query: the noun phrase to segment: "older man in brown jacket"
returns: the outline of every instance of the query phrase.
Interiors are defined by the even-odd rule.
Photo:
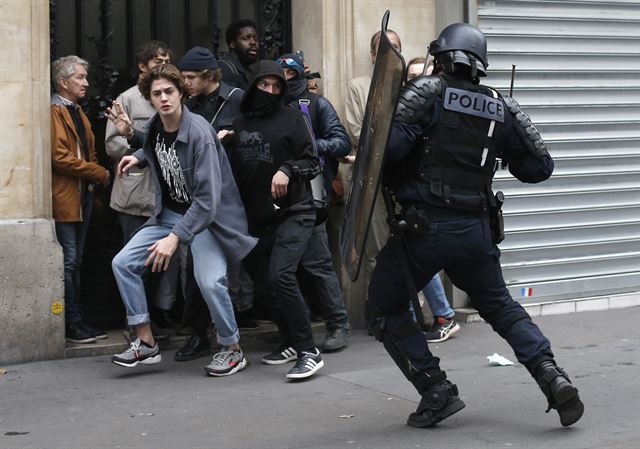
[[[51,100],[52,201],[57,239],[62,247],[64,257],[65,312],[67,340],[78,343],[88,343],[95,342],[97,338],[107,338],[103,331],[89,327],[83,322],[80,305],[80,271],[82,263],[84,246],[92,208],[94,184],[109,185],[110,173],[97,163],[94,135],[88,120],[78,103],[87,94],[88,82],[87,78],[88,62],[76,56],[67,56],[58,59],[52,63],[52,78],[56,91]]]

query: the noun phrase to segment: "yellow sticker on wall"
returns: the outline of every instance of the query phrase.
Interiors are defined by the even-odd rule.
[[[62,302],[58,301],[54,301],[51,307],[51,310],[54,315],[58,315],[62,314],[64,310],[64,306]]]

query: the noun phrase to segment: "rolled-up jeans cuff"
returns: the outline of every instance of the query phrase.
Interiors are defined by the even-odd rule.
[[[127,317],[127,321],[128,325],[133,326],[144,324],[150,322],[150,316],[147,312],[146,314],[141,314],[129,316]]]
[[[216,335],[217,342],[221,345],[225,346],[229,346],[229,345],[238,343],[240,338],[239,331],[236,331],[233,335],[228,337],[224,337],[219,334]]]

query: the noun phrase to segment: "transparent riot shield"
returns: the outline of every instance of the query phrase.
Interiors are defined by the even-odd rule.
[[[345,215],[340,237],[340,247],[343,264],[351,280],[357,281],[374,206],[379,188],[385,156],[385,152],[392,120],[395,112],[398,95],[402,86],[405,69],[405,60],[393,47],[386,34],[390,11],[386,11],[382,20],[380,40],[359,141],[353,173],[352,185],[345,210]]]

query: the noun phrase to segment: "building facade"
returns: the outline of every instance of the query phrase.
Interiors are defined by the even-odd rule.
[[[62,253],[55,238],[51,212],[51,187],[49,108],[49,63],[54,57],[74,53],[89,60],[93,87],[89,109],[99,144],[104,130],[103,106],[132,83],[133,52],[136,44],[151,38],[167,40],[178,57],[193,45],[205,45],[220,54],[225,52],[224,27],[236,17],[249,17],[258,22],[266,58],[284,51],[303,50],[311,69],[322,73],[322,90],[343,117],[346,86],[349,79],[370,73],[369,40],[387,9],[391,11],[389,26],[401,36],[406,60],[426,54],[426,46],[449,22],[466,21],[476,24],[487,34],[489,49],[489,83],[508,95],[512,64],[516,65],[514,95],[538,125],[556,161],[556,171],[549,182],[528,186],[519,183],[504,170],[497,171],[495,187],[508,198],[504,208],[507,238],[501,245],[505,279],[514,297],[526,304],[551,303],[559,311],[640,305],[640,6],[634,0],[339,0],[145,1],[0,0],[0,28],[2,63],[0,70],[0,211],[0,364],[60,357],[64,354],[63,272]],[[117,315],[120,304],[108,265],[117,245],[113,244],[115,224],[109,221],[108,201],[104,201],[87,247],[88,274],[87,293],[91,299],[93,315]],[[365,282],[352,283],[342,276],[348,308],[355,325],[361,325]],[[452,286],[447,287],[456,307],[464,307],[466,298]]]

